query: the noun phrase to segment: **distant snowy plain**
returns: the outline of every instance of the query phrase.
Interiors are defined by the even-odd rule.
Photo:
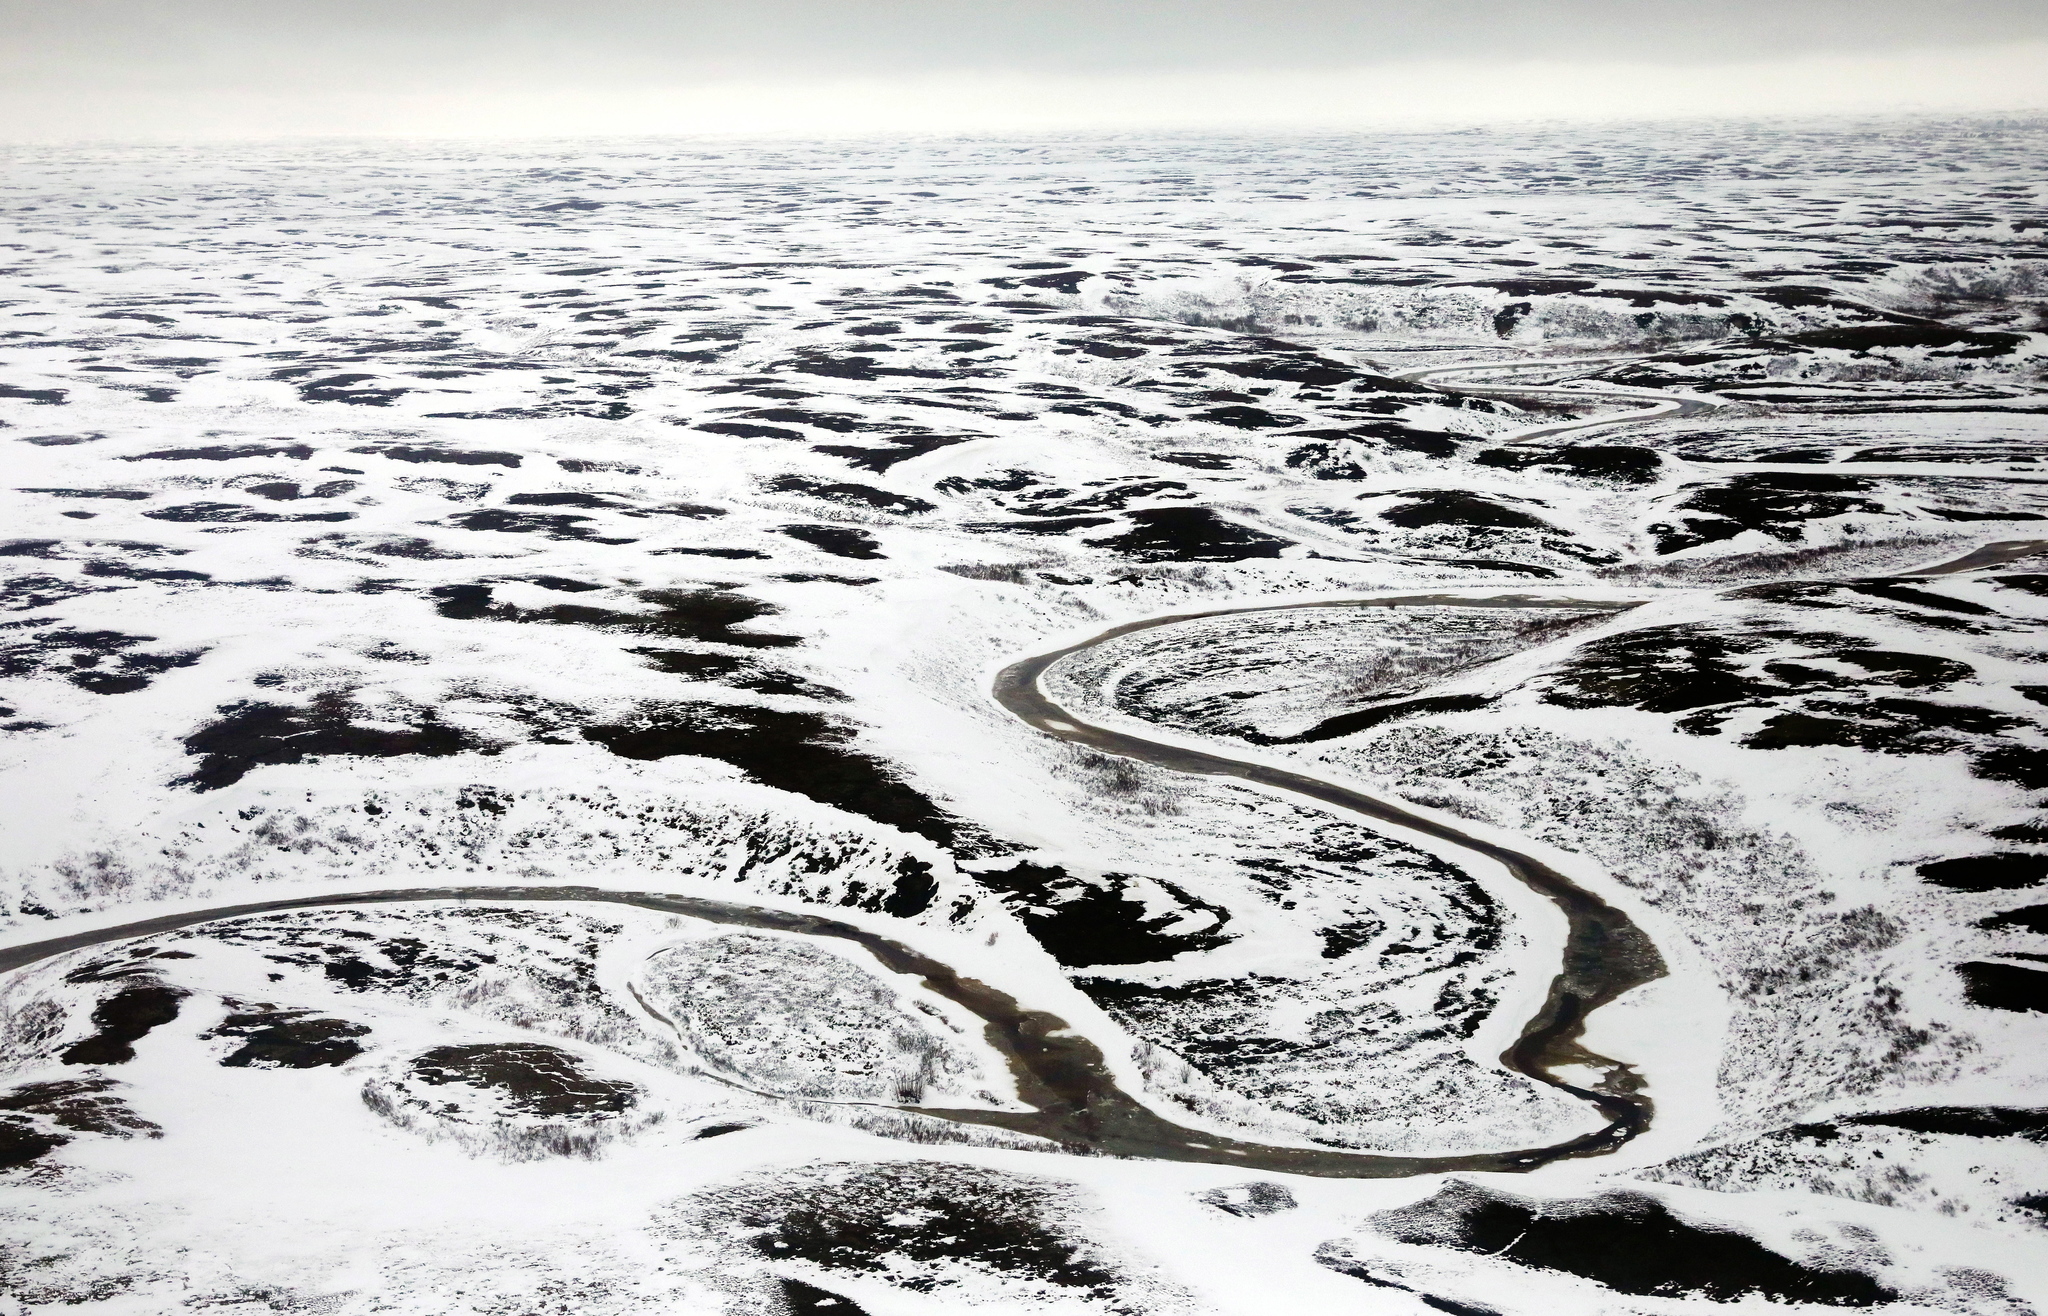
[[[1893,1311],[2023,1313],[2048,1294],[2048,531],[2047,121],[1929,119],[1591,127],[1367,135],[767,143],[660,141],[14,148],[8,156],[0,365],[0,949],[261,900],[332,895],[322,907],[222,918],[9,961],[0,1002],[0,1311],[440,1313],[1637,1313],[1882,1305]],[[1591,1014],[1583,1047],[1624,1067],[1544,1081],[1502,1060],[1552,996],[1568,926],[1558,906],[1461,845],[1240,781],[1174,772],[1043,735],[990,698],[999,669],[1140,618],[1206,612],[1062,658],[1040,684],[1077,721],[1341,783],[1549,865],[1641,928],[1665,972]],[[1172,1158],[1121,1158],[1018,1130],[1044,1098],[985,1019],[849,940],[788,930],[817,915],[904,946],[1094,1045],[1116,1086],[1196,1137]],[[1445,1158],[1552,1147],[1596,1132],[1625,1075],[1655,1112],[1639,1137],[1526,1173],[1246,1174],[1223,1144]],[[746,928],[621,904],[488,896],[351,904],[350,891],[568,886],[686,897],[766,912]],[[1398,596],[1403,607],[1286,607]]]

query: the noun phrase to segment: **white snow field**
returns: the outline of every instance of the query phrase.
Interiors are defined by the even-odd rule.
[[[1647,1314],[1845,1307],[2018,1316],[2048,1299],[2048,120],[1914,118],[1291,136],[31,147],[7,151],[0,379],[0,1314],[230,1312],[413,1316]]]

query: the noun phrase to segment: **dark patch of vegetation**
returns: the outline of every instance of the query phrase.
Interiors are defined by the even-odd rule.
[[[2038,884],[2048,877],[2048,855],[2011,851],[1958,857],[1920,865],[1916,871],[1922,880],[1951,889],[1972,892],[2012,889]]]
[[[300,1069],[342,1065],[364,1051],[355,1039],[369,1034],[369,1027],[333,1018],[315,1017],[309,1010],[285,1010],[264,1006],[229,1015],[205,1036],[242,1039],[242,1045],[219,1061],[223,1067],[276,1068]]]
[[[590,510],[629,510],[635,505],[610,496],[581,491],[551,491],[547,492],[513,494],[504,501],[510,506],[567,506]]]
[[[1295,1209],[1298,1204],[1293,1194],[1283,1183],[1255,1181],[1248,1183],[1209,1190],[1199,1195],[1199,1200],[1216,1209],[1244,1218],[1256,1218]]]
[[[779,1288],[779,1296],[789,1316],[867,1316],[866,1310],[844,1297],[796,1279],[782,1278],[777,1281]]]
[[[935,1163],[821,1166],[819,1172],[742,1185],[701,1199],[710,1226],[746,1230],[752,1248],[765,1259],[804,1261],[828,1269],[874,1274],[913,1291],[928,1292],[956,1281],[953,1268],[1078,1290],[1105,1302],[1116,1296],[1122,1277],[1098,1258],[1094,1247],[1060,1221],[1069,1209],[1058,1185],[996,1171]]]
[[[1578,648],[1550,681],[1543,701],[1571,708],[1630,706],[1650,712],[1674,712],[1748,699],[1781,687],[1747,676],[1740,664],[1729,659],[1763,648],[1762,637],[1723,635],[1697,624],[1679,624],[1633,631],[1597,639]],[[1845,645],[1854,643],[1853,637],[1831,636]]]
[[[365,373],[343,373],[316,380],[310,380],[296,386],[301,400],[310,403],[333,402],[351,405],[386,406],[411,390],[403,388],[364,388],[359,386],[377,379],[377,375]]]
[[[12,577],[0,582],[0,611],[28,611],[99,591],[93,587],[79,584],[46,573]]]
[[[252,442],[248,443],[157,450],[123,457],[125,461],[160,460],[206,460],[219,461],[252,458],[287,458],[295,460],[308,460],[315,451],[313,447],[302,443],[280,442]]]
[[[1404,699],[1334,716],[1294,736],[1269,737],[1250,730],[1239,732],[1244,738],[1258,744],[1290,744],[1318,742],[1355,734],[1395,720],[1431,713],[1470,711],[1491,706],[1498,701],[1498,695],[1464,694]]]
[[[775,363],[770,369],[785,369],[821,377],[873,381],[888,377],[901,377],[948,380],[972,378],[986,372],[962,369],[938,370],[924,368],[882,366],[871,356],[850,355],[840,356],[821,349],[803,349],[792,359]],[[868,350],[879,350],[871,344]]]
[[[1700,625],[1683,623],[1597,639],[1583,647],[1543,684],[1544,701],[1578,709],[1628,706],[1659,713],[1696,711],[1676,722],[1677,729],[1696,735],[1714,735],[1739,709],[1777,709],[1739,743],[1748,748],[1840,747],[1892,754],[1969,753],[1974,774],[1984,779],[2048,785],[2048,757],[2028,744],[2001,743],[2000,738],[2036,725],[2024,718],[1978,707],[1872,693],[1882,687],[1937,692],[1974,674],[1965,664],[1936,656],[1874,649],[1868,641],[1840,634],[1769,630],[1746,634],[1719,633]],[[1849,673],[1817,665],[1817,661],[1860,669]],[[1775,646],[1783,657],[1761,656]],[[1753,597],[1771,586],[1742,592]]]
[[[1064,518],[1028,521],[986,522],[963,523],[960,528],[967,531],[981,533],[1019,532],[1037,535],[1063,534],[1080,529],[1087,529],[1114,523],[1115,517],[1070,517]]]
[[[30,1163],[67,1144],[70,1139],[17,1117],[0,1116],[0,1170],[13,1169]]]
[[[1964,981],[1967,998],[1971,1004],[1986,1008],[2015,1012],[2048,1013],[2048,972],[1997,962],[1969,962],[1957,966],[1957,973]]]
[[[647,659],[650,667],[696,680],[719,682],[732,687],[766,694],[799,696],[823,700],[844,700],[843,692],[811,682],[799,676],[778,669],[761,667],[735,655],[645,648],[627,651]]]
[[[598,528],[587,524],[593,518],[572,514],[523,513],[500,508],[484,508],[455,514],[449,518],[451,524],[467,530],[523,534],[534,533],[554,540],[584,540],[605,544],[623,544],[635,542],[629,538],[607,538],[598,534]]]
[[[520,1114],[552,1118],[601,1117],[620,1114],[638,1105],[640,1090],[628,1081],[596,1078],[586,1073],[580,1058],[559,1048],[536,1043],[481,1043],[434,1048],[414,1058],[406,1068],[410,1078],[429,1085],[455,1084],[489,1092]]]
[[[58,1058],[66,1065],[117,1065],[135,1059],[134,1044],[157,1027],[176,1019],[187,991],[161,983],[141,982],[126,987],[94,1007],[90,1018],[99,1031],[75,1043],[62,1052]]]
[[[2036,934],[2048,934],[2048,904],[2024,907],[2002,912],[1979,921],[1975,926],[1987,930],[2005,930],[2016,929]]]
[[[1395,1280],[1374,1274],[1365,1263],[1353,1257],[1341,1255],[1335,1247],[1327,1246],[1316,1254],[1319,1263],[1339,1272],[1377,1287],[1387,1288],[1412,1294],[1425,1306],[1452,1316],[1502,1316],[1497,1309],[1477,1304],[1462,1302],[1422,1292]],[[1517,303],[1525,309],[1528,303]]]
[[[754,648],[789,647],[803,643],[800,637],[734,629],[758,618],[775,615],[781,610],[760,600],[718,589],[641,591],[632,597],[655,608],[649,612],[633,612],[584,604],[558,604],[526,609],[494,600],[490,583],[439,586],[429,591],[441,616],[459,620],[488,619],[534,623],[583,625],[620,634]]]
[[[1942,753],[1968,747],[1973,738],[2029,727],[2027,720],[1973,707],[1899,698],[1880,698],[1863,701],[1809,701],[1803,711],[1777,713],[1766,719],[1761,727],[1739,742],[1748,748],[1773,749],[1800,747],[1856,748],[1883,753],[1914,754]],[[2012,766],[1994,758],[1980,765],[1994,769]],[[1711,718],[1701,720],[1711,735]],[[1978,771],[1977,775],[1995,778],[1990,771]],[[1692,731],[1691,718],[1680,727]]]
[[[1803,347],[1844,350],[1860,353],[1883,349],[1914,348],[1933,349],[1930,355],[1972,358],[2007,355],[2027,342],[2026,334],[1982,332],[1914,324],[1848,326],[1807,331],[1784,336],[1786,341]]]
[[[1246,430],[1274,429],[1287,428],[1304,424],[1304,417],[1277,414],[1255,407],[1240,405],[1232,405],[1213,408],[1193,414],[1190,419],[1210,422]]]
[[[521,455],[507,452],[399,445],[370,445],[348,449],[354,453],[377,455],[404,462],[468,465],[497,465],[513,468],[521,467]]]
[[[66,405],[67,389],[26,389],[11,385],[0,384],[0,399],[22,400],[34,405]]]
[[[810,496],[845,505],[899,514],[923,513],[935,510],[935,505],[922,499],[855,483],[833,483],[796,475],[785,475],[765,481],[763,486],[768,492]]]
[[[1656,483],[1663,463],[1660,454],[1651,449],[1617,445],[1569,445],[1547,447],[1519,446],[1486,450],[1473,458],[1478,465],[1520,471],[1535,469],[1548,474],[1620,484],[1640,485]]]
[[[366,552],[378,556],[427,561],[464,559],[473,555],[444,547],[422,537],[392,535],[354,536],[337,533],[310,539],[298,553],[302,556],[336,556],[338,551]]]
[[[1730,592],[1727,597],[1819,608],[1856,604],[1858,598],[1904,604],[1914,608],[1972,616],[1998,616],[1996,610],[1977,603],[1932,592],[1917,582],[1883,577],[1830,581],[1789,581],[1752,586]],[[1925,626],[1931,620],[1921,616],[1914,618]]]
[[[808,525],[785,525],[778,528],[781,533],[829,554],[847,558],[868,560],[885,558],[878,543],[872,535],[862,529],[842,526]]]
[[[1835,1122],[1842,1124],[1894,1127],[1921,1133],[1988,1138],[2018,1137],[2035,1142],[2048,1142],[2048,1109],[1997,1107],[1936,1107],[1851,1116]]]
[[[1868,1308],[1899,1296],[1863,1272],[1807,1266],[1770,1250],[1746,1235],[1724,1227],[1694,1225],[1674,1215],[1656,1197],[1620,1190],[1585,1199],[1538,1201],[1455,1180],[1427,1200],[1368,1217],[1379,1232],[1406,1244],[1442,1247],[1492,1256],[1518,1265],[1576,1275],[1633,1295],[1674,1297],[1699,1296],[1724,1303],[1753,1295],[1780,1302]]]
[[[848,748],[852,730],[819,714],[730,705],[679,703],[645,705],[631,721],[583,727],[582,735],[623,757],[650,760],[689,754],[728,762],[760,782],[948,845],[955,839],[958,825],[923,794],[896,779],[884,762]]]
[[[1190,951],[1208,950],[1236,939],[1221,932],[1229,921],[1229,912],[1164,881],[1151,881],[1165,899],[1155,903],[1130,898],[1139,879],[1108,873],[1098,881],[1076,878],[1060,867],[1025,862],[1002,871],[972,873],[977,883],[1001,893],[1004,902],[1059,964],[1068,967],[1153,963]],[[1198,931],[1166,931],[1192,922],[1190,914],[1207,915],[1208,926]]]
[[[359,708],[346,692],[321,692],[306,707],[245,700],[219,708],[222,717],[183,738],[186,754],[200,757],[199,767],[178,782],[203,792],[231,785],[257,766],[298,763],[335,755],[385,757],[414,755],[444,756],[487,747],[485,742],[441,721],[433,708],[404,709],[413,725],[395,727],[391,725],[399,711],[381,707],[372,713]]]
[[[1202,507],[1162,507],[1136,510],[1125,515],[1131,527],[1121,535],[1085,541],[1092,546],[1106,548],[1140,561],[1230,562],[1277,557],[1292,542],[1225,519],[1211,509]]]
[[[1890,515],[1893,511],[1879,500],[1856,496],[1874,489],[1870,480],[1841,475],[1797,472],[1743,474],[1710,484],[1688,486],[1673,507],[1674,519],[1648,526],[1660,554],[1670,554],[1708,543],[1731,539],[1751,529],[1788,543],[1802,540],[1805,522],[1849,514]]]
[[[809,437],[801,432],[777,426],[735,421],[720,421],[695,426],[699,431],[741,438],[764,438],[801,441]]]
[[[1091,494],[1077,496],[1065,489],[1044,489],[1026,497],[1036,500],[1032,504],[1015,508],[1020,513],[1037,516],[1067,516],[1121,510],[1137,499],[1161,497],[1189,498],[1194,496],[1181,481],[1155,480],[1118,484]],[[1054,505],[1039,505],[1049,501]]]
[[[152,492],[136,490],[23,487],[16,491],[26,493],[36,493],[71,498],[129,500],[134,501],[145,500],[154,496]]]
[[[691,1134],[692,1140],[707,1139],[745,1131],[756,1126],[749,1123],[717,1123],[702,1127]]]
[[[812,451],[841,458],[857,468],[882,473],[904,461],[983,436],[957,434],[953,435],[889,435],[890,447],[871,447],[827,444],[813,445]]]
[[[212,581],[212,576],[208,573],[186,569],[152,568],[122,562],[101,560],[86,563],[82,571],[89,576],[173,583],[202,583]]]
[[[147,518],[173,522],[198,523],[299,522],[335,522],[353,519],[354,512],[334,511],[292,514],[269,512],[244,504],[207,501],[149,510],[141,514]]]
[[[1445,525],[1552,531],[1557,529],[1534,514],[1505,506],[1494,498],[1462,490],[1411,490],[1399,495],[1402,502],[1379,513],[1379,519],[1403,528],[1418,529]]]
[[[1472,287],[1496,290],[1512,297],[1548,296],[1587,292],[1598,286],[1595,280],[1564,278],[1502,278],[1502,279],[1456,282],[1444,285],[1450,287]]]
[[[119,1137],[161,1137],[160,1127],[137,1116],[121,1099],[107,1094],[119,1085],[110,1079],[99,1078],[23,1084],[0,1096],[0,1170],[22,1167],[73,1140],[63,1131]]]
[[[204,651],[160,654],[129,652],[139,645],[153,643],[155,637],[130,635],[114,631],[81,632],[66,627],[36,634],[27,641],[0,646],[0,676],[21,676],[39,673],[57,674],[79,688],[107,696],[145,689],[157,674],[197,663]]]

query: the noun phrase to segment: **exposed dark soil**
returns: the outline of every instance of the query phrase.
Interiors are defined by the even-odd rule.
[[[1754,1295],[1778,1302],[1863,1307],[1889,1302],[1899,1296],[1861,1271],[1809,1268],[1729,1229],[1689,1224],[1647,1194],[1619,1191],[1588,1198],[1544,1201],[1519,1197],[1454,1180],[1429,1199],[1368,1217],[1376,1230],[1401,1242],[1484,1254],[1524,1266],[1580,1276],[1627,1294],[1675,1297],[1699,1296],[1723,1303]]]
[[[612,1116],[637,1106],[640,1092],[631,1082],[595,1078],[585,1073],[580,1058],[559,1048],[536,1043],[483,1043],[434,1048],[414,1058],[408,1066],[409,1077],[430,1085],[456,1084],[490,1092],[501,1097],[518,1113],[540,1117],[571,1119]]]

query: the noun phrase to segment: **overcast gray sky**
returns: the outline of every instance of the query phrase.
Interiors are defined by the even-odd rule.
[[[1499,80],[1616,80],[1577,94],[1595,112],[1713,110],[1715,71],[1727,69],[1727,108],[1790,109],[1838,104],[1941,107],[1959,100],[2016,107],[2048,101],[2048,3],[2037,0],[1398,0],[647,0],[0,0],[0,110],[26,135],[176,131],[439,131],[511,117],[573,131],[685,128],[696,114],[710,131],[746,126],[741,101],[756,100],[755,118],[831,127],[885,104],[909,126],[970,127],[994,105],[1084,119],[1093,103],[1104,118],[1173,118],[1175,97],[1213,120],[1218,96],[1235,89],[1249,118],[1297,117],[1324,102],[1335,119],[1412,107],[1457,118],[1461,104],[1479,118],[1522,102],[1534,113],[1570,113],[1568,88],[1528,86],[1509,98]]]

